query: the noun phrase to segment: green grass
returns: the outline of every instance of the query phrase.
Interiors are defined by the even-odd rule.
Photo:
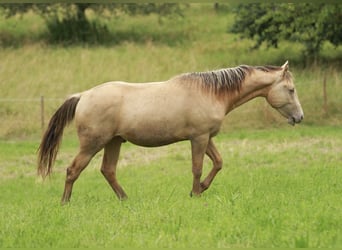
[[[59,200],[63,190],[65,168],[75,153],[77,144],[74,138],[66,137],[57,160],[54,173],[51,178],[43,183],[34,177],[35,171],[35,150],[38,142],[17,141],[15,149],[12,142],[0,141],[0,165],[2,170],[0,186],[0,228],[0,246],[7,247],[186,247],[341,247],[342,210],[341,185],[342,172],[340,166],[341,161],[342,139],[339,127],[314,127],[298,126],[294,128],[264,130],[238,130],[221,134],[216,138],[217,146],[224,159],[224,167],[208,190],[199,198],[189,198],[192,179],[189,142],[185,142],[158,148],[142,148],[129,144],[124,144],[120,159],[118,177],[130,198],[124,202],[119,202],[101,174],[99,168],[102,152],[96,156],[75,184],[72,200],[68,206],[59,206]],[[210,162],[206,159],[204,172],[209,172]]]

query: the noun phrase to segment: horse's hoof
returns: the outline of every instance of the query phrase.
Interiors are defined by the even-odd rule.
[[[128,198],[128,196],[121,196],[123,197],[118,197],[119,201],[126,201]]]
[[[202,194],[198,194],[194,193],[191,191],[190,193],[190,197],[200,197],[201,195]]]
[[[60,205],[61,203],[61,206],[65,206],[70,204],[70,201],[63,201],[65,200],[61,201]]]

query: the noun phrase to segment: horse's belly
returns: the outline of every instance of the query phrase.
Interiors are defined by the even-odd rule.
[[[166,125],[159,125],[155,124],[150,126],[146,126],[146,124],[141,124],[135,127],[126,128],[122,133],[121,131],[120,136],[126,140],[140,146],[153,147],[165,145],[188,139],[191,132],[184,128],[183,129],[179,128],[170,127]]]
[[[154,138],[150,137],[146,138],[139,138],[134,137],[130,138],[123,138],[126,140],[136,145],[142,146],[145,147],[157,147],[171,144],[176,142],[181,141],[181,139],[169,138]],[[183,140],[185,140],[184,138]]]
[[[220,128],[220,123],[208,121],[202,120],[204,121],[190,122],[181,118],[171,120],[167,119],[161,120],[155,120],[153,119],[141,121],[136,120],[128,124],[117,131],[119,136],[137,145],[149,147],[153,147],[165,145],[174,143],[179,141],[188,140],[204,134],[208,134],[212,136],[216,135]]]

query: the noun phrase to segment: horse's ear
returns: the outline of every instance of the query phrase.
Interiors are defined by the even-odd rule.
[[[284,77],[289,68],[289,64],[287,60],[284,64],[284,65],[281,66],[282,70],[282,76]]]

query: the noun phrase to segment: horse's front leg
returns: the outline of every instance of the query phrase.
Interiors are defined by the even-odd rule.
[[[198,196],[203,192],[203,188],[201,186],[200,180],[202,173],[204,155],[206,151],[208,145],[209,139],[209,135],[202,135],[191,140],[192,160],[193,185],[192,190],[190,194],[191,196],[194,195]]]
[[[118,182],[116,176],[116,168],[119,157],[120,152],[121,144],[123,142],[122,138],[116,137],[111,140],[111,141],[107,143],[104,149],[104,153],[102,165],[101,170],[102,173],[120,200],[123,200],[127,198],[127,196],[123,189]]]
[[[201,182],[202,192],[207,189],[208,189],[213,180],[218,172],[222,169],[222,159],[220,155],[211,138],[209,141],[206,153],[213,163],[213,167],[206,178],[205,178],[203,182]]]

